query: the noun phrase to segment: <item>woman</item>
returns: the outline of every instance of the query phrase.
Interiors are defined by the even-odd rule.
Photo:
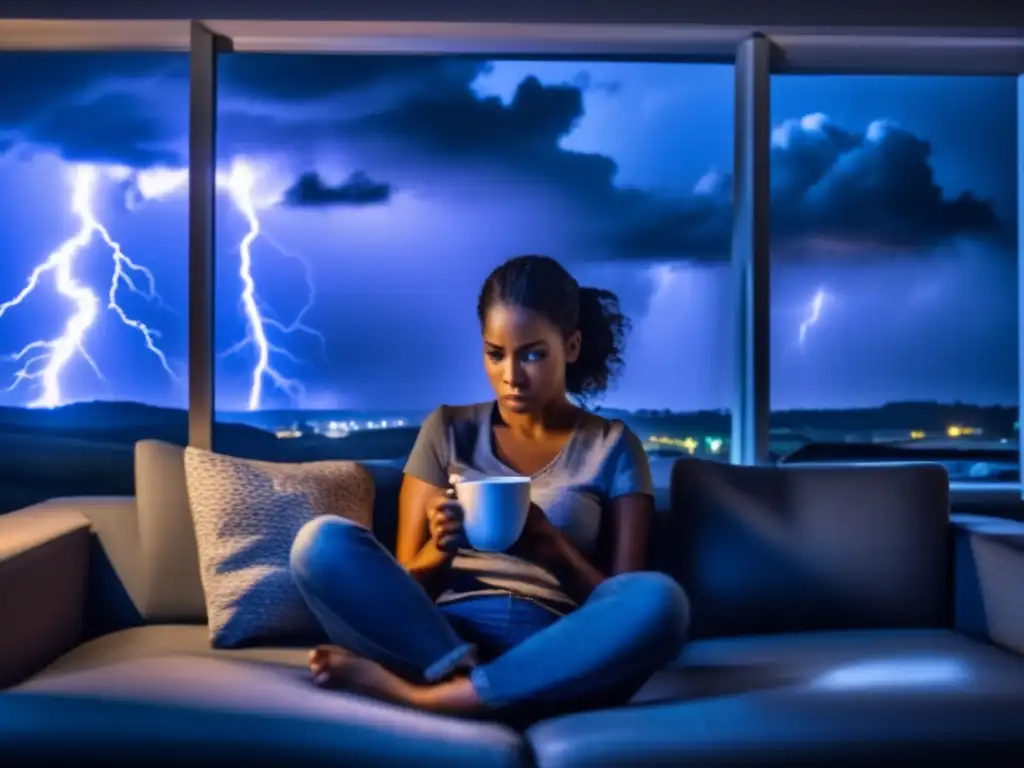
[[[584,400],[603,391],[620,366],[626,323],[613,293],[580,286],[553,258],[526,255],[506,262],[486,279],[477,306],[483,334],[484,364],[497,401],[471,406],[438,408],[425,420],[406,466],[400,494],[397,562],[366,530],[338,518],[322,517],[304,526],[292,549],[292,569],[299,589],[334,644],[313,650],[309,660],[315,682],[433,711],[463,714],[624,703],[653,673],[678,655],[685,640],[689,607],[682,589],[666,575],[643,571],[653,508],[651,473],[641,443],[622,422],[606,420],[574,405],[569,396]],[[507,553],[487,553],[470,550],[462,534],[461,511],[451,489],[455,481],[497,475],[531,476],[531,507],[523,535]],[[593,563],[603,520],[613,533],[610,576]]]

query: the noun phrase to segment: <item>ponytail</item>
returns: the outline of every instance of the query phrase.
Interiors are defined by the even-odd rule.
[[[581,346],[577,360],[566,367],[566,387],[569,392],[587,400],[604,393],[623,367],[623,352],[630,325],[628,319],[622,314],[617,296],[612,291],[582,286],[578,291],[579,301],[579,318],[577,327],[581,335]]]

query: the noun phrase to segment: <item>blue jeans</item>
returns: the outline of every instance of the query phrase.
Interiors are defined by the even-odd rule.
[[[298,534],[291,553],[291,566],[296,585],[333,643],[380,663],[409,681],[436,682],[459,670],[467,671],[480,699],[492,709],[551,704],[610,705],[627,701],[652,674],[678,656],[686,639],[690,607],[684,592],[669,576],[652,572],[628,573],[604,580],[579,609],[562,618],[528,599],[508,595],[469,598],[439,607],[368,530],[338,517],[324,516],[307,523]]]

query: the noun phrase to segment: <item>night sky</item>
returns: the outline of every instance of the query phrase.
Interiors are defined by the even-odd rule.
[[[616,289],[634,324],[624,376],[602,404],[619,408],[727,408],[731,386],[729,239],[733,104],[732,67],[653,63],[491,62],[464,59],[233,55],[222,60],[220,105],[217,309],[218,409],[246,409],[260,344],[246,323],[246,309],[260,312],[271,350],[258,407],[417,409],[487,398],[475,312],[476,291],[489,270],[509,256],[536,251],[561,259],[582,283]],[[1017,401],[1016,84],[1013,78],[787,77],[773,79],[773,407],[863,407],[906,398],[1009,404]],[[38,265],[55,253],[33,292],[0,313],[0,385],[17,383],[0,404],[111,399],[184,406],[187,347],[187,206],[182,174],[187,148],[187,60],[179,55],[18,55],[0,56],[6,98],[0,104],[0,230],[6,238],[0,269],[0,302],[17,297]],[[138,293],[122,280],[111,309],[107,297],[117,261],[99,236],[78,252],[54,250],[80,229],[72,188],[81,163],[96,171],[92,210],[134,264],[151,270],[158,296],[147,296],[147,275],[121,262]],[[252,292],[243,278],[241,245],[250,225],[237,186],[247,168],[253,172],[252,199],[263,234],[250,245]],[[32,341],[57,340],[90,299],[96,296],[96,317],[77,345],[35,346],[17,360],[12,356]],[[18,379],[19,368],[40,374],[61,354],[70,358],[59,377]],[[147,327],[167,363],[145,345]]]

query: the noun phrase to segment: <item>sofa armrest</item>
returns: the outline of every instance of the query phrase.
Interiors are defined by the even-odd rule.
[[[963,633],[1024,655],[1024,523],[979,515],[953,514],[952,519],[955,559],[955,601],[957,629]]]
[[[47,502],[0,516],[0,690],[28,677],[81,641],[83,631],[89,559],[90,525],[86,517],[73,509]]]

